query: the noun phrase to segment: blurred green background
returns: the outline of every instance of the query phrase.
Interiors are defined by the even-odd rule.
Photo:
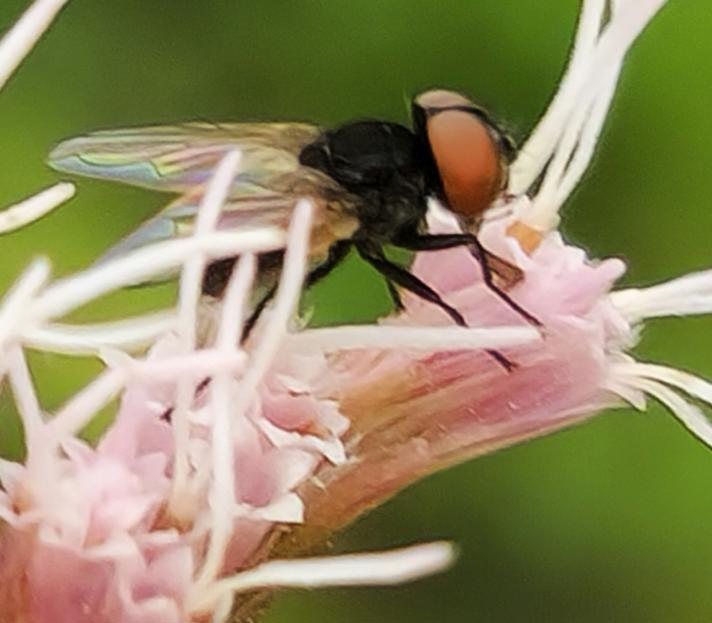
[[[91,129],[196,118],[219,120],[309,120],[329,125],[364,115],[407,121],[406,97],[426,87],[440,84],[465,91],[495,111],[521,140],[553,93],[566,58],[579,4],[571,0],[482,0],[236,1],[122,0],[118,2],[72,1],[52,30],[0,96],[0,206],[17,200],[58,179],[43,163],[45,154],[58,139]],[[712,619],[712,456],[655,404],[646,415],[622,410],[603,415],[585,426],[481,459],[430,478],[363,520],[339,541],[340,549],[374,548],[437,538],[451,538],[462,546],[459,564],[447,574],[395,589],[329,590],[281,595],[268,619],[270,623],[326,621],[330,623],[466,621],[606,622],[699,622]],[[631,264],[624,284],[648,284],[712,265],[712,36],[712,4],[671,0],[631,52],[595,164],[563,214],[566,235],[598,256],[622,256]],[[36,253],[49,254],[59,276],[79,269],[166,202],[166,197],[120,186],[81,180],[77,199],[26,230],[2,239],[0,287],[4,290]],[[664,362],[712,377],[712,318],[650,322],[637,352],[641,358]],[[314,298],[319,322],[366,321],[389,308],[381,281],[357,262],[350,262],[322,286]],[[31,360],[47,408],[54,407],[98,370],[96,364],[36,354]],[[75,315],[77,319],[104,318],[157,305],[172,295],[171,285],[122,294]],[[12,457],[21,452],[16,419],[6,393],[0,400],[0,453]],[[26,3],[6,0],[0,4],[0,30],[8,26]]]

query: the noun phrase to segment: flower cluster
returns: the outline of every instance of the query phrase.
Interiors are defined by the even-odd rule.
[[[524,277],[508,293],[542,322],[541,331],[525,322],[485,286],[478,264],[462,249],[418,254],[412,270],[465,315],[472,328],[453,327],[438,308],[407,296],[405,311],[374,326],[301,329],[294,318],[305,269],[313,207],[306,199],[296,205],[289,230],[224,231],[217,226],[228,189],[240,166],[240,153],[230,153],[220,163],[205,193],[193,236],[141,249],[63,280],[49,282],[49,263],[38,259],[6,294],[0,308],[0,373],[7,378],[23,422],[27,453],[23,463],[0,461],[0,620],[63,623],[178,623],[188,621],[244,621],[253,617],[261,588],[396,583],[444,569],[454,557],[448,543],[433,543],[389,552],[303,559],[337,530],[414,481],[442,467],[571,425],[624,401],[642,409],[648,395],[660,400],[698,437],[712,446],[712,428],[700,410],[682,395],[712,404],[712,385],[676,370],[636,361],[628,354],[645,318],[712,312],[712,271],[643,290],[611,291],[626,267],[620,260],[592,261],[557,233],[558,212],[590,162],[627,49],[665,0],[585,0],[570,65],[552,104],[513,164],[509,186],[478,231],[486,248],[519,267]],[[74,309],[109,292],[178,267],[181,287],[174,309],[101,325],[72,326],[56,322]],[[106,369],[57,411],[47,414],[38,400],[24,355],[27,347],[102,358]],[[38,0],[0,43],[0,87],[65,3],[57,0]],[[239,340],[255,277],[257,254],[286,247],[278,294],[244,347]],[[74,187],[63,183],[0,214],[0,232],[27,224],[70,197]],[[221,302],[206,303],[201,296],[202,275],[209,261],[240,256]],[[93,447],[78,439],[79,431],[117,396],[121,402],[114,421]],[[430,231],[456,231],[460,226],[442,207],[431,206]],[[495,349],[515,366],[509,371],[490,355]]]

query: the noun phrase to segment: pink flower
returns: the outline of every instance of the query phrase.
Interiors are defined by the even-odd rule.
[[[406,296],[406,311],[375,326],[299,330],[292,318],[302,285],[312,213],[308,200],[296,206],[290,230],[223,231],[218,226],[225,194],[239,166],[239,153],[229,154],[220,164],[204,198],[193,236],[143,249],[50,285],[47,262],[35,262],[6,296],[0,309],[0,373],[7,376],[24,425],[27,453],[24,463],[0,462],[0,620],[40,623],[176,623],[249,619],[257,601],[244,595],[279,587],[401,582],[444,569],[454,558],[449,544],[435,543],[392,552],[300,559],[344,525],[416,480],[445,466],[580,422],[605,407],[627,402],[643,409],[647,394],[661,400],[695,435],[712,444],[711,425],[683,395],[712,403],[712,385],[682,372],[634,361],[628,353],[646,317],[712,312],[712,271],[643,290],[612,290],[625,268],[621,260],[592,261],[557,234],[558,212],[590,160],[627,49],[664,0],[627,0],[614,3],[607,22],[604,1],[585,1],[571,65],[550,108],[514,162],[508,191],[488,214],[479,234],[488,249],[520,267],[524,278],[508,293],[542,322],[541,332],[527,323],[483,284],[478,264],[463,250],[419,254],[412,269],[465,315],[473,329],[454,327],[438,308]],[[175,268],[181,269],[180,295],[175,309],[117,323],[77,327],[55,322],[68,312],[112,290]],[[23,353],[27,346],[73,354],[99,354],[107,368],[54,414],[43,413]],[[287,249],[278,295],[244,350],[237,343],[255,272],[255,254],[283,247]],[[209,305],[200,298],[201,277],[208,260],[241,256],[221,303]],[[117,395],[121,404],[115,419],[94,447],[78,440],[78,432]],[[62,3],[39,1],[19,26],[22,41],[34,42]],[[431,230],[457,230],[460,225],[435,204],[430,213]],[[0,42],[0,70],[16,67],[28,45],[4,49]],[[36,201],[16,207],[15,222],[28,222],[38,214]],[[491,355],[494,349],[515,366],[509,371]],[[139,345],[150,346],[146,356],[129,356]],[[40,199],[41,213],[61,198]]]
[[[559,209],[587,166],[620,70],[622,54],[663,2],[619,2],[609,22],[603,26],[603,3],[585,2],[573,58],[558,95],[513,165],[508,196],[492,209],[478,234],[486,248],[519,267],[525,277],[509,291],[513,299],[543,323],[540,339],[496,349],[516,366],[508,373],[490,354],[451,345],[417,350],[368,348],[343,354],[333,344],[330,365],[335,378],[323,394],[335,398],[352,425],[344,440],[350,461],[343,464],[321,464],[316,478],[298,489],[305,506],[305,524],[289,537],[295,542],[301,533],[306,544],[343,526],[413,482],[442,467],[581,422],[606,408],[627,403],[644,410],[647,394],[661,401],[695,435],[712,446],[712,427],[700,409],[684,397],[711,403],[712,385],[694,376],[661,366],[636,362],[627,352],[637,343],[641,322],[650,317],[707,313],[712,310],[712,271],[689,276],[663,285],[641,290],[612,291],[616,281],[626,270],[621,260],[591,261],[583,250],[566,244],[556,229]],[[483,284],[480,268],[465,249],[418,254],[412,271],[441,294],[476,327],[528,324]],[[450,321],[439,308],[409,295],[404,314],[382,322],[388,327],[450,325]],[[433,205],[430,216],[430,231],[456,232],[461,227],[448,212]]]

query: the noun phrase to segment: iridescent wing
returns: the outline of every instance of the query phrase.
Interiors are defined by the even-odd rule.
[[[181,196],[112,247],[98,259],[99,263],[122,256],[135,249],[158,242],[191,235],[195,219],[203,196],[201,188],[192,193]],[[270,196],[257,194],[254,198],[245,198],[234,200],[229,200],[223,208],[218,225],[218,229],[231,229],[238,228],[245,229],[272,226],[286,229],[296,200],[295,196],[275,194]]]
[[[298,123],[245,123],[221,124],[194,122],[175,125],[101,131],[67,140],[56,147],[49,156],[49,164],[59,171],[119,182],[155,190],[180,194],[179,198],[109,251],[105,258],[117,256],[149,243],[189,234],[206,184],[222,157],[233,148],[241,152],[240,166],[219,226],[229,228],[265,224],[286,225],[296,198],[307,196],[324,205],[345,193],[332,179],[320,172],[300,166],[299,155],[304,146],[314,141],[322,131],[316,126]],[[334,221],[337,215],[333,214],[328,219]]]
[[[318,136],[321,130],[314,125],[294,123],[216,124],[200,122],[173,125],[100,131],[61,142],[49,155],[49,164],[56,170],[90,177],[115,181],[156,190],[184,194],[205,183],[220,160],[229,150],[237,148],[242,153],[241,172],[235,182],[233,197],[271,192],[270,186],[273,179],[294,172],[299,168],[298,155],[302,148]]]

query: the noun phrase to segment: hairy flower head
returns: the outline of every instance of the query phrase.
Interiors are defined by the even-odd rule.
[[[558,213],[590,161],[628,47],[664,2],[660,0],[585,1],[570,65],[552,104],[514,162],[508,189],[488,213],[478,233],[487,249],[518,267],[524,277],[507,293],[541,322],[541,330],[528,324],[485,285],[480,267],[465,250],[419,253],[411,270],[464,314],[471,328],[454,327],[439,308],[406,296],[406,309],[375,326],[304,330],[293,320],[305,270],[313,208],[307,199],[296,205],[288,233],[271,227],[235,232],[218,227],[227,191],[240,166],[240,153],[228,153],[217,169],[202,202],[193,236],[144,248],[51,284],[47,261],[36,261],[6,294],[0,309],[0,372],[7,377],[23,421],[27,451],[25,461],[0,463],[0,620],[36,622],[172,623],[250,619],[256,612],[255,591],[279,587],[401,582],[445,568],[453,558],[449,544],[436,543],[383,553],[303,559],[340,528],[411,483],[444,466],[580,422],[604,408],[627,402],[642,409],[649,395],[663,402],[691,432],[710,445],[711,425],[691,400],[712,403],[712,385],[688,374],[633,359],[630,353],[645,318],[712,311],[712,273],[701,273],[648,289],[615,291],[615,282],[626,269],[620,259],[593,261],[558,234]],[[113,290],[179,268],[180,292],[174,309],[102,325],[69,326],[56,322],[74,309]],[[48,414],[38,400],[24,355],[27,347],[74,354],[99,354],[106,369],[57,411]],[[257,254],[287,248],[277,296],[245,346],[239,340],[254,284]],[[25,42],[0,48],[0,86],[63,3],[39,0],[5,40]],[[74,189],[63,185],[13,208],[0,223],[3,232],[30,221],[68,197]],[[221,302],[208,304],[201,299],[202,276],[210,260],[240,256]],[[94,446],[78,439],[80,430],[116,396],[121,401],[116,417]],[[458,231],[461,225],[435,204],[429,213],[431,231]],[[507,371],[491,352],[501,353],[514,367]]]

